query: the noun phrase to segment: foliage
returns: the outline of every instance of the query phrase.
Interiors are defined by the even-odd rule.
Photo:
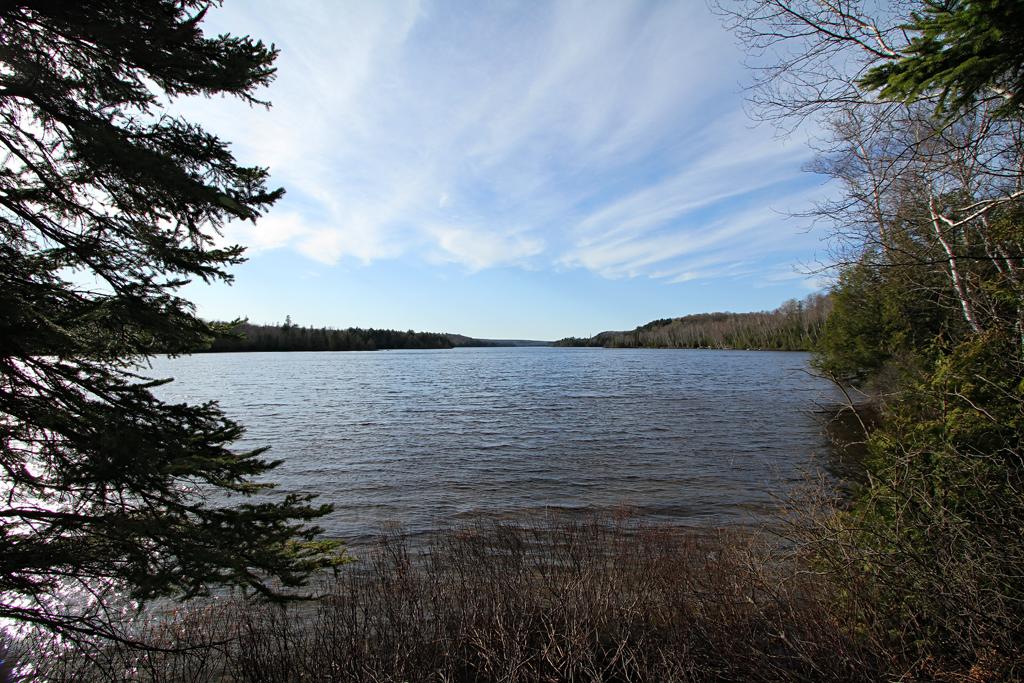
[[[247,323],[226,324],[226,333],[216,336],[204,351],[219,352],[290,351],[366,351],[392,349],[449,349],[455,346],[447,334],[375,329],[348,328],[342,329],[305,327],[292,324],[289,318],[285,325],[254,325]]]
[[[832,291],[834,307],[818,345],[817,366],[842,383],[867,387],[882,416],[882,424],[868,437],[867,481],[852,504],[827,518],[815,540],[818,560],[840,583],[859,587],[846,600],[872,600],[872,615],[862,620],[866,630],[876,618],[892,647],[906,650],[915,660],[916,675],[948,679],[951,671],[971,680],[1002,680],[1024,667],[1024,610],[1024,449],[1024,180],[1024,110],[1020,107],[1024,56],[1024,6],[1007,0],[911,1],[911,17],[869,17],[865,4],[780,0],[752,0],[736,15],[756,49],[787,43],[811,56],[790,56],[768,73],[775,88],[759,101],[784,104],[782,114],[820,115],[832,136],[815,169],[834,177],[842,191],[815,214],[835,227],[838,277]]]
[[[215,234],[227,219],[257,219],[283,192],[266,188],[267,170],[237,164],[225,143],[194,124],[160,111],[166,97],[229,95],[260,105],[253,92],[273,79],[276,50],[248,37],[205,37],[200,26],[209,3],[185,0],[82,1],[52,3],[5,3],[0,10],[0,255],[0,465],[2,469],[0,521],[0,616],[53,628],[67,638],[97,634],[117,639],[110,617],[118,595],[136,601],[205,594],[211,584],[230,584],[274,596],[271,580],[284,587],[300,586],[311,569],[338,561],[334,544],[313,541],[319,529],[309,523],[329,511],[302,496],[269,497],[264,476],[276,465],[259,450],[238,451],[230,447],[243,431],[214,405],[165,404],[152,393],[164,381],[142,378],[138,366],[153,350],[184,352],[203,344],[220,329],[197,318],[176,290],[190,279],[230,281],[226,268],[243,260],[241,247],[216,247]]]
[[[589,338],[567,338],[554,343],[560,346],[584,346],[618,348],[708,348],[723,349],[810,350],[817,339],[831,306],[830,298],[822,295],[810,295],[802,301],[791,300],[772,312],[744,313],[708,313],[652,321],[629,332],[603,332]]]
[[[1004,111],[1009,115],[1019,115],[1019,109],[1024,104],[1024,6],[1018,0],[927,0],[920,12],[914,12],[905,27],[914,37],[901,52],[901,58],[876,66],[865,75],[861,84],[870,89],[877,89],[884,98],[912,102],[927,96],[936,96],[936,112],[955,111],[974,106],[977,100],[994,97],[1005,101]]]
[[[815,345],[814,366],[828,376],[847,384],[860,386],[871,381],[878,381],[891,372],[903,373],[917,369],[918,361],[932,357],[944,341],[965,326],[955,311],[944,305],[936,290],[942,286],[934,273],[895,263],[885,263],[883,254],[867,253],[858,261],[843,268],[831,290],[832,310]],[[932,283],[927,288],[921,283]]]
[[[991,332],[967,339],[934,362],[930,373],[902,386],[902,393],[885,404],[885,425],[871,435],[866,466],[872,484],[849,511],[832,520],[819,548],[819,556],[838,576],[861,582],[875,599],[878,611],[890,629],[890,638],[921,661],[938,659],[962,671],[979,666],[1011,669],[1020,665],[1019,644],[1024,637],[1024,580],[1019,569],[1024,563],[1024,395],[1018,382],[1024,371],[1019,355],[1019,339],[1001,332]]]

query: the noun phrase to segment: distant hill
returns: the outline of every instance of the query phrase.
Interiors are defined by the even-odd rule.
[[[791,300],[774,310],[750,313],[731,313],[727,312],[707,313],[655,320],[629,331],[607,331],[588,338],[569,337],[555,342],[555,346],[576,346],[618,348],[703,348],[726,349],[810,350],[820,334],[831,307],[831,299],[825,294],[814,294],[801,301]]]
[[[554,342],[548,341],[528,340],[506,339],[485,339],[468,337],[463,335],[449,333],[447,336],[455,347],[529,347],[550,346],[554,345]]]
[[[453,347],[489,347],[499,345],[487,340],[474,338],[459,334],[447,333],[445,335],[449,340]]]
[[[524,340],[514,339],[512,340],[486,340],[494,343],[497,346],[520,347],[542,347],[553,346],[554,342],[550,341],[530,340]]]

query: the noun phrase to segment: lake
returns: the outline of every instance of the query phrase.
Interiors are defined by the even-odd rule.
[[[214,399],[249,430],[241,446],[271,445],[270,457],[285,461],[273,474],[281,492],[309,492],[337,506],[321,523],[327,534],[360,545],[386,524],[398,523],[413,536],[479,516],[510,518],[550,511],[603,512],[629,507],[639,518],[690,525],[749,524],[770,516],[780,494],[826,469],[830,455],[819,408],[837,402],[831,384],[808,373],[808,354],[742,351],[563,348],[542,347],[326,353],[204,354],[174,359],[153,358],[151,376],[176,378],[158,391],[165,400],[197,402]]]

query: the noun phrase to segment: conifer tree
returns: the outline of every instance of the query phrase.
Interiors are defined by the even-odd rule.
[[[1002,112],[1019,116],[1024,100],[1024,4],[1016,0],[926,0],[920,12],[914,12],[903,28],[913,36],[908,45],[900,51],[899,58],[874,67],[865,76],[861,84],[870,89],[878,89],[883,98],[912,102],[924,96],[935,95],[937,112],[972,106],[978,100],[994,98],[1003,101]]]
[[[249,37],[205,36],[201,27],[209,2],[194,0],[24,0],[0,4],[0,484],[0,619],[30,622],[66,634],[120,637],[103,613],[108,591],[143,602],[160,596],[188,597],[205,594],[213,584],[228,584],[278,598],[277,587],[299,587],[314,568],[340,560],[336,544],[314,540],[320,530],[312,523],[330,509],[301,496],[272,497],[261,477],[276,466],[258,450],[232,449],[243,429],[212,404],[190,405],[164,403],[151,391],[163,382],[142,378],[135,369],[150,353],[184,353],[207,342],[215,332],[177,292],[187,280],[231,281],[227,268],[242,261],[242,247],[216,247],[214,235],[228,219],[255,220],[283,194],[266,186],[267,170],[237,164],[226,143],[187,120],[162,112],[161,103],[179,96],[230,95],[259,106],[256,90],[272,81],[277,50]],[[70,603],[61,597],[78,589]]]

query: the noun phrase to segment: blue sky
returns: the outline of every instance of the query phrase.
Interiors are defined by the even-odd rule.
[[[277,80],[261,95],[274,102],[270,111],[222,98],[178,101],[172,107],[229,141],[241,163],[265,165],[288,194],[260,222],[227,225],[223,241],[247,245],[249,262],[235,269],[234,287],[191,285],[184,290],[203,316],[276,323],[289,314],[298,324],[452,331],[480,337],[551,339],[633,327],[653,319],[703,311],[768,309],[821,288],[821,280],[804,272],[825,252],[820,236],[786,214],[806,208],[825,193],[824,179],[801,170],[812,155],[803,138],[780,139],[769,126],[755,127],[744,112],[742,53],[703,2],[383,2],[231,0],[208,14],[207,33],[250,34],[280,47]]]

